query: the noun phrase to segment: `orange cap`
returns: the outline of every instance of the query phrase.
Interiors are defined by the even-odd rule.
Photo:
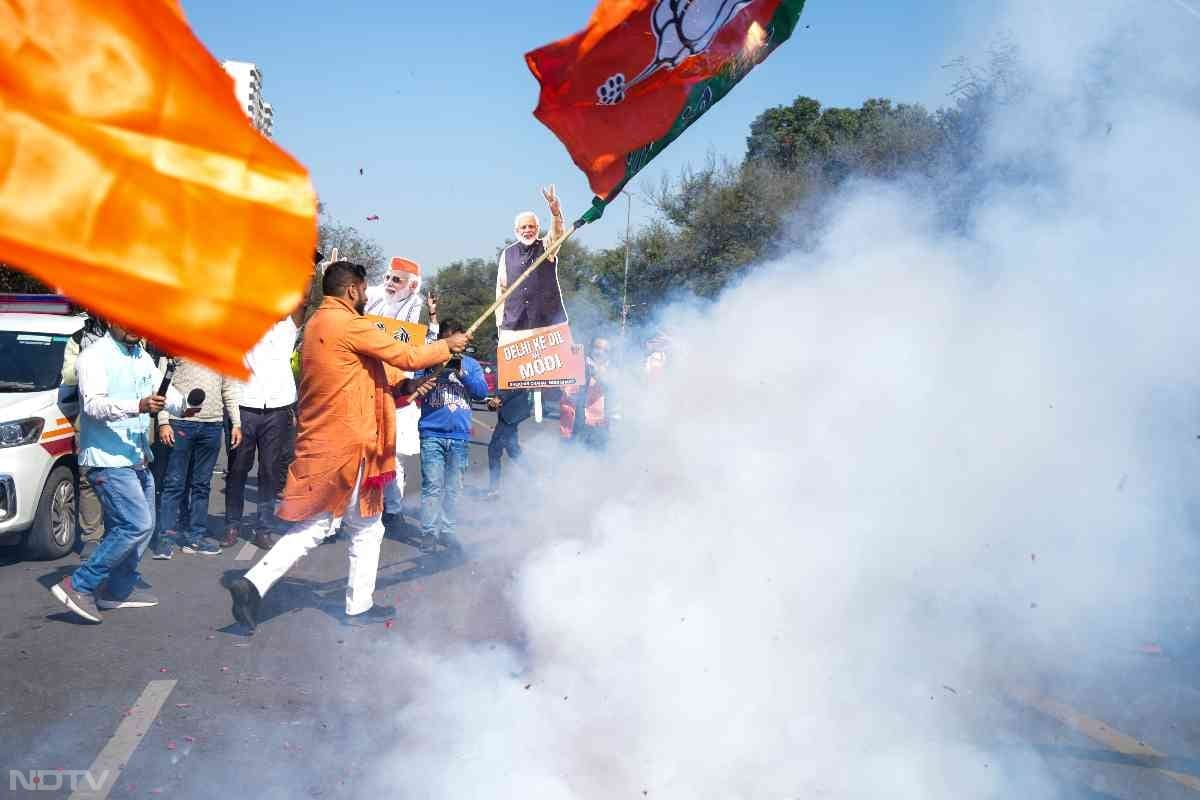
[[[408,259],[397,257],[392,257],[390,264],[390,271],[396,271],[407,272],[417,276],[420,276],[420,266],[415,262]]]

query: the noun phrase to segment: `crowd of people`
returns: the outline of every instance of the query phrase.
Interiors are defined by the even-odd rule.
[[[485,402],[499,417],[488,447],[488,499],[500,496],[503,456],[523,462],[518,427],[534,413],[529,391],[506,389],[491,397],[480,363],[467,352],[470,340],[461,321],[439,318],[436,294],[421,295],[421,267],[410,259],[394,258],[381,285],[368,287],[365,267],[317,255],[323,299],[305,321],[303,305],[274,324],[246,356],[249,379],[236,382],[186,358],[169,359],[122,325],[90,320],[69,346],[63,380],[78,383],[82,406],[78,421],[82,565],[52,588],[52,594],[79,618],[101,623],[101,611],[158,605],[138,568],[147,549],[155,559],[171,559],[176,552],[213,557],[245,540],[267,552],[245,574],[225,580],[235,619],[252,631],[259,621],[262,598],[308,551],[340,536],[348,539],[349,561],[345,613],[353,623],[395,613],[372,604],[380,549],[386,528],[403,522],[404,457],[420,456],[420,520],[410,541],[424,552],[462,553],[455,527],[472,429],[472,403]],[[562,439],[602,450],[610,423],[606,405],[611,343],[598,335],[588,345],[584,385],[562,391],[559,428]],[[536,216],[528,211],[516,218],[517,242],[501,255],[496,289],[546,251]],[[520,311],[499,319],[501,340],[566,319],[560,304],[534,302],[535,295],[521,295]],[[209,537],[209,508],[213,474],[223,447],[227,456],[224,526],[218,537]],[[424,312],[427,322],[423,343],[388,334],[373,316],[417,324]],[[247,481],[257,462],[256,515],[247,525],[245,509]],[[665,346],[647,354],[647,375],[662,368]],[[554,187],[545,192],[558,232],[563,226]],[[170,382],[162,381],[170,360]]]

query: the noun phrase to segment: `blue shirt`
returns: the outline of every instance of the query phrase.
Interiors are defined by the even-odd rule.
[[[469,440],[472,415],[470,399],[481,400],[487,398],[488,388],[482,369],[476,359],[463,355],[461,371],[454,373],[445,370],[440,374],[436,385],[422,401],[419,431],[422,438],[430,437]],[[415,377],[419,379],[431,373],[430,369],[417,372]]]
[[[139,345],[128,346],[107,335],[90,346],[80,354],[76,366],[82,409],[79,421],[79,464],[90,467],[126,467],[142,465],[152,460],[149,440],[150,416],[139,411],[140,400],[157,392],[161,376],[151,357]],[[175,414],[183,414],[183,399],[173,387],[168,389],[168,409]]]

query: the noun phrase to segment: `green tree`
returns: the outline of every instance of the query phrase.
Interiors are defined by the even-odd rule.
[[[373,284],[380,282],[387,270],[387,261],[382,247],[373,239],[365,235],[353,226],[336,221],[324,216],[318,226],[318,248],[328,257],[334,248],[338,249],[340,259],[363,265],[367,268],[368,283]]]
[[[436,292],[439,298],[438,314],[441,320],[454,319],[469,327],[487,308],[495,298],[496,261],[478,258],[455,261],[441,268],[434,277],[424,281],[429,291]],[[497,337],[494,321],[490,314],[473,337],[477,356],[486,360],[493,360],[496,347]]]

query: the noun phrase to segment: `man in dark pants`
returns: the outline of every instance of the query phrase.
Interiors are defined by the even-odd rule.
[[[512,463],[521,463],[521,449],[519,441],[519,425],[531,416],[530,392],[523,390],[503,390],[498,398],[489,398],[488,405],[491,410],[498,410],[498,421],[488,445],[489,477],[489,490],[486,496],[489,500],[498,498],[498,490],[501,474],[501,462],[503,454],[506,450]]]
[[[225,536],[219,541],[222,547],[233,547],[241,536],[246,480],[258,457],[257,520],[250,538],[259,549],[269,550],[274,543],[270,534],[274,524],[274,505],[286,475],[280,468],[285,459],[284,452],[289,443],[297,394],[291,366],[291,358],[298,332],[295,316],[289,316],[276,323],[247,354],[246,363],[251,371],[251,378],[242,385],[239,410],[242,428],[242,446],[233,451],[228,467],[226,487]]]

